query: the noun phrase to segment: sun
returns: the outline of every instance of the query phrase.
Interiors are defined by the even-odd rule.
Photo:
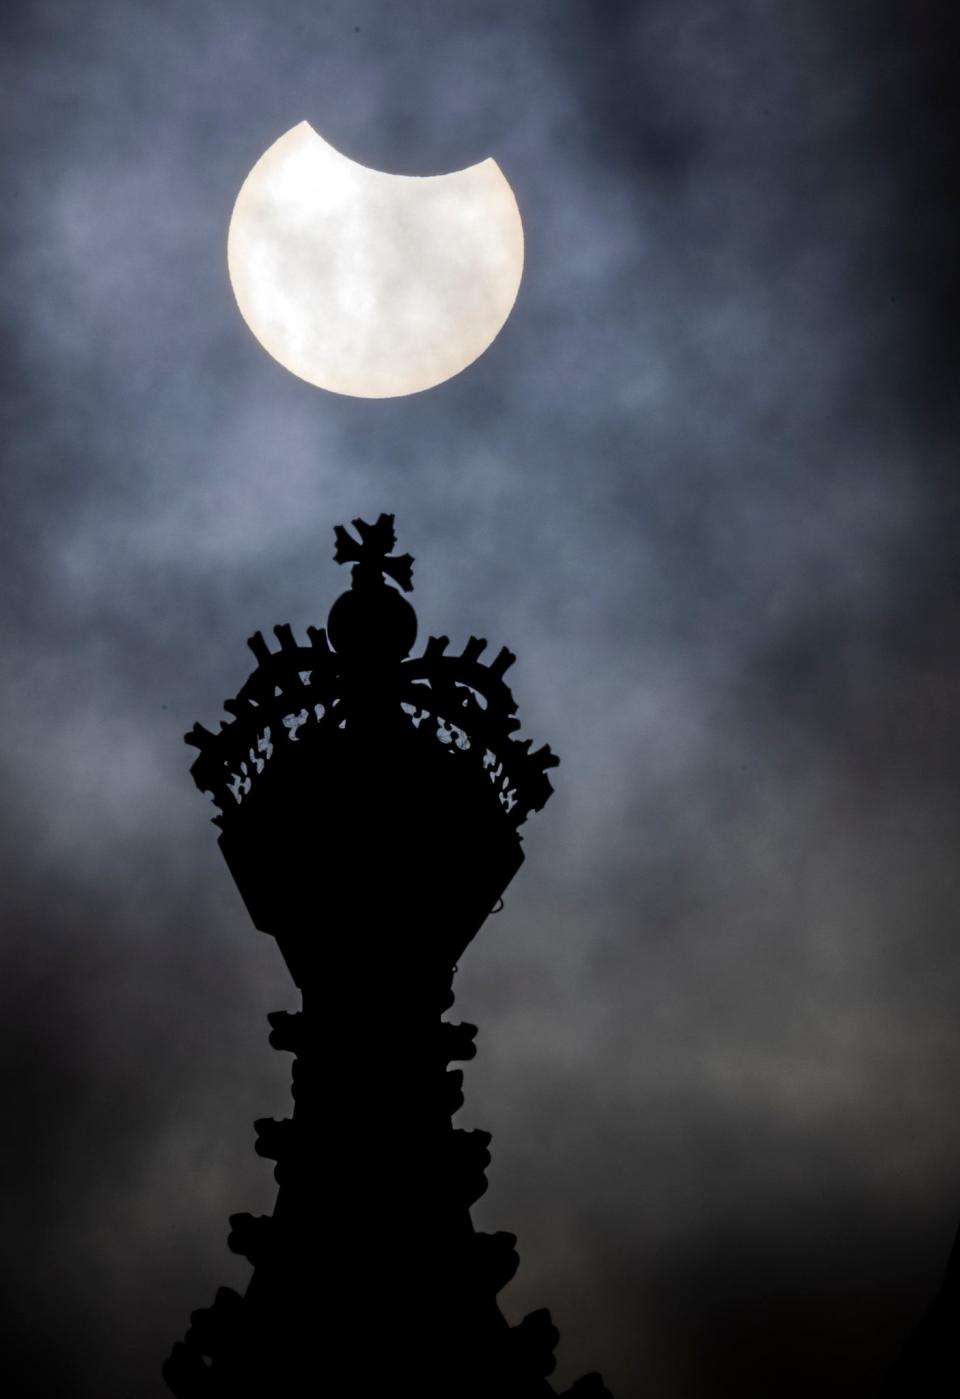
[[[489,348],[515,304],[523,270],[523,229],[515,195],[493,158],[456,172],[426,177],[392,175],[357,164],[330,146],[306,121],[280,136],[253,167],[236,198],[228,235],[228,271],[241,315],[263,348],[288,370],[309,383],[340,394],[370,398],[401,396],[428,389],[456,375]]]

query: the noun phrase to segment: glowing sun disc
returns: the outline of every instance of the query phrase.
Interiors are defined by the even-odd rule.
[[[523,268],[523,229],[515,197],[497,163],[491,158],[459,171],[428,177],[391,175],[355,163],[326,143],[305,120],[281,136],[256,163],[239,191],[230,222],[227,253],[230,280],[242,317],[263,348],[288,370],[311,384],[345,395],[373,398],[407,395],[435,386],[463,370],[487,349],[508,318],[517,296]]]

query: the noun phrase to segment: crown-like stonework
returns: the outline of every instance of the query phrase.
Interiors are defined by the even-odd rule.
[[[288,624],[273,628],[280,648],[273,652],[259,631],[248,642],[259,664],[235,697],[223,703],[232,720],[213,733],[196,723],[185,740],[200,751],[191,771],[199,790],[211,793],[219,813],[214,822],[226,831],[256,797],[259,780],[268,768],[320,754],[344,732],[370,725],[372,700],[381,723],[402,716],[424,743],[442,745],[455,760],[482,773],[495,790],[507,821],[515,828],[544,806],[553,789],[545,771],[560,762],[547,745],[531,752],[531,740],[517,740],[516,703],[503,675],[517,658],[504,646],[489,665],[481,660],[487,641],[472,636],[459,654],[447,655],[448,637],[430,637],[421,656],[406,655],[416,635],[416,615],[408,603],[384,581],[384,573],[411,591],[412,556],[388,557],[395,543],[392,515],[381,515],[375,525],[354,521],[358,542],[341,526],[336,527],[336,562],[354,562],[352,586],[331,608],[327,629],[308,628],[309,645],[298,644]],[[376,694],[360,692],[358,669]]]
[[[274,628],[280,648],[272,651],[259,632],[249,640],[259,665],[225,709],[233,718],[213,734],[197,724],[185,739],[200,750],[191,771],[198,788],[213,795],[221,849],[256,927],[276,938],[298,984],[312,973],[306,961],[318,955],[318,944],[293,933],[307,909],[325,929],[340,929],[383,916],[372,887],[348,888],[339,873],[365,850],[375,867],[378,886],[391,889],[398,907],[416,908],[432,930],[431,956],[452,967],[477,932],[524,860],[517,827],[553,793],[547,770],[559,761],[545,745],[532,753],[530,740],[517,739],[516,704],[503,676],[516,657],[505,648],[484,665],[485,641],[472,636],[459,654],[449,656],[447,637],[430,637],[421,655],[409,655],[418,630],[414,609],[386,578],[412,588],[410,556],[393,556],[393,516],[382,515],[374,525],[355,520],[356,539],[338,527],[336,560],[353,564],[350,587],[331,606],[326,630],[308,628],[309,645],[299,645],[287,624]]]

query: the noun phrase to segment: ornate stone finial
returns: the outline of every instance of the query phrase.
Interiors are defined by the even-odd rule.
[[[409,554],[390,556],[396,544],[393,514],[382,513],[373,525],[358,518],[351,522],[359,537],[356,541],[343,525],[334,526],[336,548],[334,558],[338,564],[353,562],[355,566],[352,572],[353,586],[382,581],[382,575],[387,575],[406,592],[412,591],[412,566],[415,559]]]
[[[421,1399],[449,1399],[454,1372],[458,1399],[547,1399],[558,1333],[545,1309],[511,1327],[495,1299],[519,1266],[513,1233],[478,1234],[469,1213],[486,1188],[490,1135],[452,1124],[463,1103],[463,1074],[447,1065],[474,1057],[474,1026],[440,1020],[452,1004],[455,968],[523,862],[520,825],[549,799],[555,754],[517,737],[516,703],[504,676],[516,657],[504,646],[485,664],[486,640],[472,635],[456,655],[443,635],[430,637],[420,655],[409,655],[417,617],[399,590],[410,590],[412,558],[394,556],[393,516],[336,530],[336,561],[352,564],[352,585],[331,608],[329,630],[307,628],[308,645],[299,643],[287,623],[274,627],[278,650],[258,630],[249,641],[257,666],[232,700],[216,734],[196,725],[185,738],[199,751],[191,769],[198,787],[214,796],[222,853],[256,927],[274,938],[303,997],[303,1009],[271,1014],[271,1044],[295,1055],[292,1114],[256,1120],[256,1153],[276,1163],[277,1203],[272,1215],[233,1214],[228,1244],[255,1269],[245,1295],[221,1288],[211,1307],[193,1311],[185,1340],[176,1344],[162,1372],[176,1399],[248,1399],[298,1392],[304,1373],[336,1394],[393,1393],[395,1373],[410,1372]],[[333,1360],[317,1355],[316,1318],[320,1307],[338,1343]],[[611,1399],[595,1374],[566,1391],[566,1399]],[[342,1281],[329,1299],[328,1273]]]
[[[344,526],[335,526],[336,548],[334,558],[337,563],[352,563],[351,589],[336,600],[329,612],[327,630],[330,641],[338,655],[352,663],[401,661],[408,654],[416,639],[417,621],[415,610],[385,581],[388,576],[405,591],[411,591],[413,558],[410,554],[392,555],[396,540],[393,514],[381,514],[374,524],[356,518],[352,524],[359,538],[355,539]]]
[[[428,765],[432,746],[444,752],[444,772],[457,763],[468,786],[471,772],[494,789],[508,827],[517,828],[549,799],[553,789],[546,772],[559,761],[546,745],[531,752],[531,740],[518,738],[517,704],[503,676],[517,658],[505,646],[486,664],[481,658],[488,643],[471,636],[459,654],[447,654],[448,637],[430,637],[421,655],[409,655],[418,632],[415,610],[384,575],[409,588],[412,558],[388,554],[395,542],[392,515],[381,515],[375,524],[355,520],[356,538],[343,527],[336,528],[337,561],[353,563],[352,587],[333,603],[327,630],[308,627],[308,644],[299,643],[287,623],[273,628],[280,648],[273,651],[259,631],[248,640],[258,665],[235,697],[224,702],[231,722],[222,721],[216,734],[196,724],[185,739],[200,752],[190,768],[199,789],[213,795],[217,824],[232,841],[256,816],[260,790],[278,768],[288,773],[314,762],[335,765],[345,731],[368,743],[378,730],[402,746],[395,723],[406,727],[408,741],[420,747],[420,760]]]

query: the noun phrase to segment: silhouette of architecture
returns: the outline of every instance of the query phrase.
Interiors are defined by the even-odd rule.
[[[495,1300],[519,1266],[513,1234],[475,1232],[469,1210],[486,1188],[489,1134],[452,1127],[451,1118],[461,1105],[463,1073],[447,1065],[474,1057],[475,1026],[446,1021],[457,963],[523,862],[519,826],[552,795],[547,772],[558,758],[514,736],[520,724],[504,674],[515,658],[506,648],[484,665],[485,641],[472,637],[459,655],[447,654],[447,637],[431,638],[416,657],[417,615],[401,593],[412,589],[412,557],[394,555],[393,516],[381,515],[375,524],[355,520],[355,535],[337,526],[335,560],[353,565],[351,587],[333,603],[326,630],[308,629],[309,645],[299,645],[286,624],[274,628],[280,648],[272,651],[259,632],[249,642],[258,663],[215,734],[196,724],[186,740],[200,751],[191,770],[199,789],[213,796],[221,850],[256,927],[275,938],[303,999],[300,1012],[271,1014],[270,1044],[294,1055],[292,1117],[256,1122],[256,1152],[274,1161],[279,1190],[272,1216],[232,1215],[229,1246],[254,1266],[245,1295],[221,1287],[211,1307],[192,1313],[190,1329],[163,1366],[164,1378],[177,1399],[316,1392],[340,1396],[404,1393],[448,1399],[534,1399],[556,1393],[549,1383],[558,1335],[545,1309],[510,1327]],[[578,1399],[610,1399],[598,1375],[588,1375],[565,1393]]]

